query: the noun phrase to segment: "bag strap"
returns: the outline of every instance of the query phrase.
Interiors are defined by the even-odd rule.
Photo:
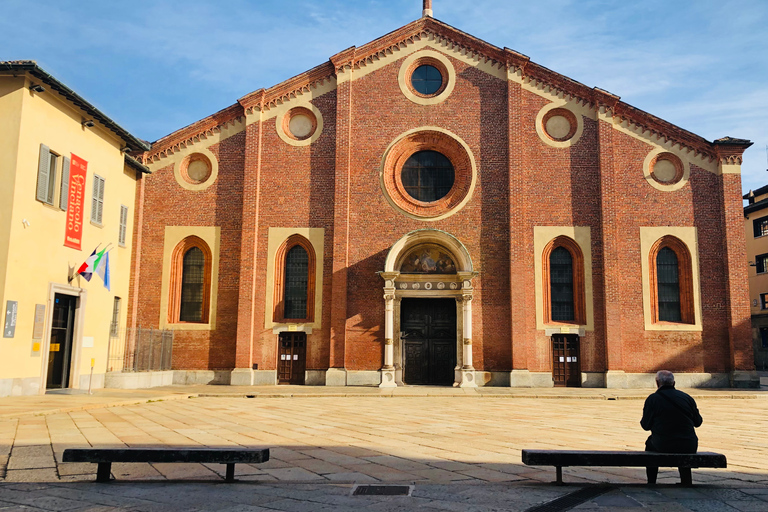
[[[689,412],[685,410],[677,403],[671,398],[660,391],[657,393],[669,402],[685,416],[690,420],[693,421],[693,419]]]

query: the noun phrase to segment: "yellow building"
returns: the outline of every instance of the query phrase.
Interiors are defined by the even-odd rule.
[[[0,62],[0,210],[0,303],[3,309],[3,333],[0,339],[0,396],[35,394],[58,388],[85,389],[103,387],[111,351],[114,365],[120,367],[127,314],[135,196],[141,174],[149,170],[128,155],[146,151],[150,145],[127,132],[81,97],[31,61]],[[109,280],[93,274],[90,282],[76,272],[96,248],[108,250]],[[104,281],[111,281],[109,290]]]
[[[750,263],[749,278],[751,317],[756,370],[764,372],[768,369],[768,186],[764,186],[754,191],[751,191],[743,197],[750,203],[744,208],[747,255]]]

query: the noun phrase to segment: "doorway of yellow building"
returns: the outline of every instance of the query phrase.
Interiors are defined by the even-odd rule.
[[[75,314],[77,297],[61,294],[55,294],[53,308],[46,388],[51,389],[70,387],[70,380],[72,360]]]

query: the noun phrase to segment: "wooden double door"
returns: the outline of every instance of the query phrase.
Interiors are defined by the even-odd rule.
[[[553,376],[554,386],[559,387],[581,387],[580,354],[580,340],[578,335],[574,334],[553,334],[552,339],[553,361]]]
[[[300,332],[283,332],[279,334],[278,376],[278,380],[279,384],[288,384],[303,385],[305,382],[306,358],[306,346],[307,344],[306,333]]]
[[[452,385],[455,380],[455,374],[457,343],[456,305],[455,299],[424,299],[404,298],[401,303],[401,334],[404,364],[403,373],[403,381],[407,384],[438,385]]]

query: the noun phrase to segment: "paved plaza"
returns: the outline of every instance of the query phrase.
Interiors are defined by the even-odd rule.
[[[526,510],[595,484],[610,483],[615,487],[572,510],[721,510],[768,511],[768,393],[763,391],[693,390],[705,423],[698,430],[700,450],[720,452],[728,456],[728,469],[694,470],[694,489],[679,488],[676,469],[662,469],[656,487],[646,487],[644,468],[564,468],[565,486],[553,486],[554,468],[523,466],[521,449],[641,450],[647,435],[639,426],[643,400],[650,390],[557,390],[406,388],[381,393],[377,388],[246,388],[203,386],[133,391],[103,389],[93,394],[1,398],[0,408],[0,509],[89,510],[351,510]],[[269,463],[237,466],[237,484],[223,484],[223,464],[112,464],[113,483],[95,484],[95,464],[61,463],[64,448],[89,447],[243,447],[271,449]],[[356,484],[410,485],[410,496],[352,496]]]

